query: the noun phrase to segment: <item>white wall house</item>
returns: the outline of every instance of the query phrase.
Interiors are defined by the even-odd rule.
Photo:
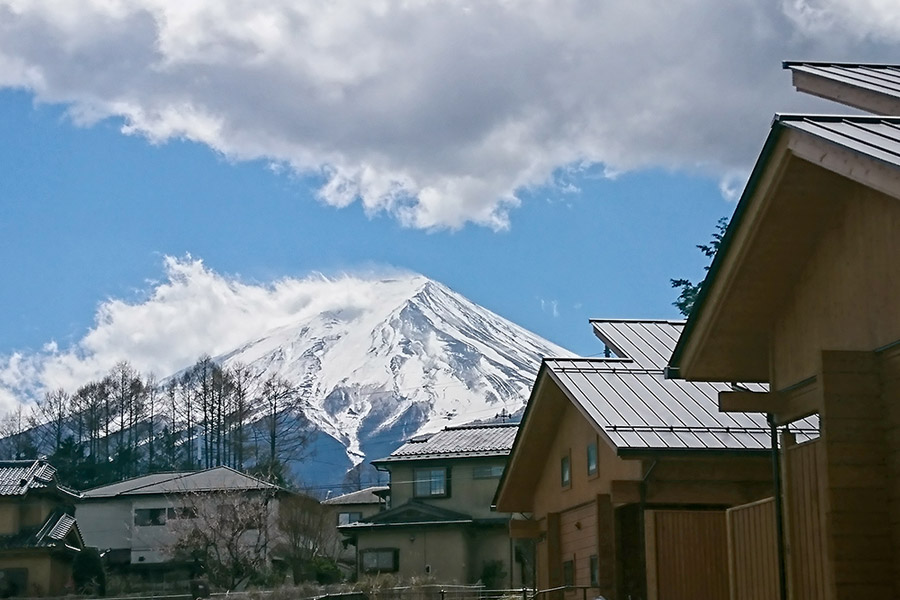
[[[86,543],[109,552],[108,558],[113,565],[157,565],[171,560],[171,549],[181,528],[196,523],[198,507],[210,503],[219,503],[223,510],[237,498],[258,498],[264,505],[265,517],[251,536],[264,541],[277,515],[279,498],[288,492],[282,488],[226,467],[218,467],[207,470],[194,472],[176,472],[152,474],[98,487],[82,492],[75,512]]]

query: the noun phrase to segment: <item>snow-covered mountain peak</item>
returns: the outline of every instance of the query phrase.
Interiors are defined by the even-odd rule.
[[[389,452],[408,436],[450,425],[490,417],[504,409],[511,413],[523,407],[543,355],[564,356],[571,353],[479,306],[441,284],[420,275],[365,281],[365,293],[330,302],[327,309],[314,314],[302,310],[296,321],[266,333],[218,358],[225,365],[241,362],[266,375],[277,374],[301,387],[307,416],[322,432],[341,443],[351,463]]]

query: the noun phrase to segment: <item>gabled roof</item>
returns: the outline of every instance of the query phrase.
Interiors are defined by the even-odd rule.
[[[41,458],[36,460],[12,460],[0,461],[0,496],[20,496],[34,490],[58,490],[70,496],[74,493],[61,487],[56,480],[56,469],[49,463]]]
[[[664,369],[684,327],[684,321],[668,320],[616,320],[592,319],[591,323],[598,337],[617,352],[616,358],[545,359],[539,374],[550,378],[579,410],[602,432],[617,451],[642,450],[714,449],[727,450],[765,450],[770,446],[769,426],[764,415],[757,413],[723,413],[718,411],[718,392],[732,390],[730,385],[664,379]],[[817,423],[809,419],[797,423],[799,439],[803,440],[816,431]],[[742,388],[752,391],[766,391],[767,387],[757,384],[744,384]]]
[[[549,377],[584,416],[604,435],[611,446],[619,453],[648,450],[662,451],[681,450],[767,450],[770,445],[770,431],[765,416],[759,413],[723,413],[718,411],[718,392],[732,390],[729,385],[664,379],[662,368],[648,369],[600,359],[545,359],[540,376]],[[817,433],[815,421],[804,420],[796,424],[798,440],[802,441]],[[767,387],[757,384],[741,386],[750,391],[765,391]]]
[[[683,320],[600,319],[591,319],[590,322],[596,335],[614,355],[605,359],[604,364],[614,364],[613,358],[617,357],[640,368],[657,369],[666,364],[676,343],[684,324]]]
[[[35,527],[23,528],[16,534],[0,535],[0,550],[14,550],[38,548],[63,548],[76,551],[83,549],[84,545],[82,537],[77,525],[75,518],[62,508],[56,508],[41,525]]]
[[[383,500],[383,496],[390,490],[389,486],[373,486],[324,500],[321,504],[330,505],[341,505],[380,504]]]
[[[379,464],[415,460],[450,459],[481,457],[507,456],[511,450],[518,426],[516,423],[477,424],[449,427],[434,433],[417,436],[409,440],[387,457],[371,462],[375,464]]]
[[[785,61],[782,66],[792,72],[793,83],[797,90],[861,109],[871,113],[885,115],[900,115],[900,69],[897,65],[865,63],[820,62],[798,61]]]
[[[838,215],[843,202],[858,198],[858,190],[865,187],[900,199],[900,118],[840,116],[778,115],[730,222],[681,336],[670,360],[669,377],[711,381],[768,381],[771,349],[768,333],[795,282],[800,278],[821,237]],[[891,332],[872,323],[873,330],[886,336],[882,344],[892,343]]]
[[[338,528],[341,532],[347,534],[361,530],[389,527],[406,526],[439,525],[454,525],[465,524],[474,522],[472,515],[454,511],[413,499],[402,505],[350,524],[343,525]]]
[[[615,358],[547,358],[542,362],[506,469],[498,486],[494,501],[510,502],[510,489],[529,489],[537,484],[541,469],[534,465],[543,465],[567,405],[572,405],[618,455],[659,456],[682,453],[730,453],[767,452],[770,446],[769,428],[764,415],[756,413],[722,413],[718,411],[718,392],[732,389],[729,385],[664,379],[665,354],[674,347],[683,326],[681,321],[591,320],[595,330],[602,339],[613,342],[621,353]],[[796,423],[798,441],[817,435],[817,420],[810,418]],[[645,348],[636,361],[625,353],[625,348]],[[742,387],[751,391],[764,391],[766,386],[751,384]],[[652,346],[645,335],[649,331],[655,332]]]
[[[159,494],[172,494],[194,492],[253,490],[279,490],[278,486],[237,471],[229,467],[221,466],[201,471],[152,474],[98,487],[82,492],[82,498],[87,499]]]

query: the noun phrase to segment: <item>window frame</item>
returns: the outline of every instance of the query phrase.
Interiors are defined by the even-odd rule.
[[[359,564],[360,568],[360,572],[368,574],[375,573],[386,573],[399,571],[399,549],[394,547],[382,547],[378,548],[368,548],[360,551]],[[388,553],[391,555],[391,564],[390,568],[383,568],[377,565],[378,561],[377,555],[384,555]],[[366,567],[366,560],[369,555],[376,555],[376,567]]]
[[[413,468],[413,498],[447,498],[451,496],[451,471],[450,467],[425,467],[425,468]],[[442,481],[443,485],[438,492],[435,491],[435,481]],[[427,493],[420,491],[420,484],[423,485],[427,484],[429,488]],[[434,476],[435,473],[441,473],[441,477],[437,479]],[[425,473],[430,475],[424,476]]]
[[[574,559],[570,559],[562,562],[562,571],[563,585],[568,587],[575,586],[575,568]]]
[[[571,488],[572,484],[571,453],[565,453],[560,459],[560,484],[563,489],[567,489]]]
[[[472,469],[472,475],[473,479],[481,480],[486,479],[497,479],[501,478],[506,465],[498,464],[475,466]]]
[[[167,522],[168,507],[143,507],[143,508],[133,508],[133,522],[135,527],[152,527],[165,526]],[[140,519],[139,514],[143,516]]]
[[[358,511],[342,511],[337,514],[337,526],[348,525],[362,520],[362,512]],[[342,516],[347,515],[347,519],[346,522],[342,521]],[[357,518],[353,519],[354,514]]]
[[[590,477],[598,476],[599,472],[599,445],[596,436],[593,441],[587,445],[586,452],[586,459],[587,475]],[[591,452],[593,449],[593,469],[591,463]]]

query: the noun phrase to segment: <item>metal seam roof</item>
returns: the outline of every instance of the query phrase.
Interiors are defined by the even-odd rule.
[[[602,358],[547,358],[544,364],[550,375],[562,389],[605,433],[618,448],[630,450],[645,449],[690,449],[763,450],[770,445],[770,430],[764,415],[753,413],[721,413],[718,409],[718,392],[732,389],[730,385],[665,379],[663,368],[684,326],[684,322],[661,321],[615,321],[591,320],[600,339],[607,339],[623,352],[629,351],[639,354],[637,358],[630,354],[613,361]],[[801,441],[817,435],[818,422],[814,417],[798,421],[795,428]],[[767,386],[746,383],[745,388],[754,391],[765,391]],[[634,358],[631,363],[621,358]]]

